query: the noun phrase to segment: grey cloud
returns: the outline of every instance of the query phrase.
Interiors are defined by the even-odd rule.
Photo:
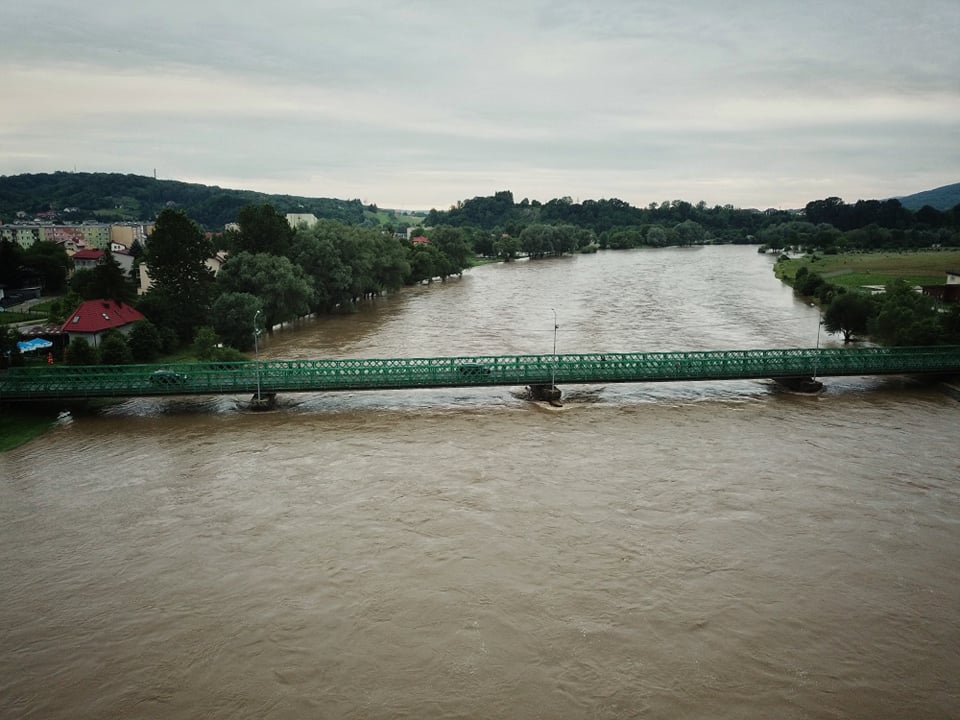
[[[955,50],[960,8],[954,0],[846,2],[598,0],[594,2],[339,1],[277,0],[270,4],[173,0],[158,4],[32,0],[4,9],[5,41],[0,48],[0,79],[7,95],[18,100],[0,123],[0,172],[45,171],[80,165],[143,173],[163,161],[168,176],[289,182],[288,192],[313,194],[304,178],[323,177],[323,194],[338,195],[336,184],[384,193],[375,201],[443,206],[466,196],[522,185],[531,198],[551,193],[650,201],[629,194],[684,182],[703,191],[730,194],[702,199],[762,206],[776,177],[789,192],[849,195],[876,192],[906,178],[932,186],[956,181],[960,140],[960,55]],[[38,86],[37,67],[66,78],[56,89],[57,103]],[[90,93],[83,78],[96,77],[102,92]],[[469,184],[500,181],[495,189]],[[924,188],[897,187],[898,194]]]

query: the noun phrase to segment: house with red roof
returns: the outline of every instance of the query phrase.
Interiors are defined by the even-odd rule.
[[[416,245],[417,244],[428,244],[429,242],[428,238],[419,234],[418,236],[412,238],[412,243]]]
[[[100,249],[84,249],[78,251],[73,254],[72,258],[74,262],[75,269],[92,269],[103,262],[105,252]]]
[[[135,323],[145,319],[141,313],[125,303],[102,299],[84,301],[68,318],[60,330],[68,335],[68,343],[78,336],[82,338],[95,348],[104,334],[111,330],[117,330],[126,335],[131,331]]]

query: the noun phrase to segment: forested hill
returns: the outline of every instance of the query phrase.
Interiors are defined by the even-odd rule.
[[[903,206],[912,210],[919,210],[925,206],[929,206],[938,210],[950,210],[960,204],[960,183],[952,184],[898,198]]]
[[[0,177],[0,221],[7,223],[16,220],[18,212],[24,212],[31,218],[51,211],[56,212],[57,218],[69,222],[92,220],[108,222],[153,220],[163,208],[172,207],[184,210],[192,220],[209,229],[220,229],[227,223],[236,221],[240,210],[247,205],[269,203],[280,213],[312,213],[319,218],[327,218],[350,224],[364,223],[364,207],[360,201],[275,195],[245,190],[237,190],[129,174],[56,172],[44,174],[24,174]]]
[[[744,242],[768,224],[798,219],[798,211],[739,209],[729,205],[709,207],[703,202],[695,204],[681,200],[650,204],[645,207],[636,207],[616,198],[575,202],[569,197],[553,199],[545,203],[524,199],[517,204],[511,191],[502,191],[487,197],[475,197],[458,203],[446,211],[431,210],[424,222],[425,226],[447,225],[500,231],[517,236],[524,227],[532,224],[569,225],[590,230],[597,234],[624,228],[639,228],[653,224],[667,226],[694,223],[709,230],[716,239],[723,242]]]
[[[643,228],[655,225],[692,230],[695,237],[703,230],[718,242],[750,242],[769,227],[798,221],[810,224],[825,224],[844,232],[871,226],[901,231],[912,230],[934,230],[960,227],[960,204],[943,212],[926,205],[914,213],[896,199],[880,200],[860,200],[850,205],[837,197],[811,201],[800,211],[740,209],[729,205],[709,207],[703,202],[695,204],[680,200],[650,204],[645,207],[635,207],[619,199],[587,200],[575,203],[568,197],[542,203],[525,199],[517,204],[510,191],[502,191],[487,197],[477,197],[460,202],[446,211],[431,210],[424,223],[428,226],[447,225],[505,232],[517,236],[523,228],[532,224],[568,225],[593,231],[597,235],[626,228]]]

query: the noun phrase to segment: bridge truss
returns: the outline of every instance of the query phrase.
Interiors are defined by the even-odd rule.
[[[17,367],[0,372],[0,401],[187,394],[265,393],[481,386],[664,382],[764,378],[778,379],[856,375],[960,373],[960,346],[933,346],[929,347],[880,347],[567,354],[376,359],[271,360],[224,363],[189,363],[154,365],[125,365]]]

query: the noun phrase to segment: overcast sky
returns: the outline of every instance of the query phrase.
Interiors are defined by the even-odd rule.
[[[518,200],[619,198],[637,206],[674,199],[749,207],[801,207],[809,201],[835,195],[849,201],[906,194],[960,181],[960,2],[954,0],[584,0],[580,2],[528,0],[270,0],[165,0],[147,3],[115,0],[4,0],[0,9],[0,174],[64,170],[122,172],[268,192],[353,199],[399,209],[443,209],[459,200],[510,189]]]

